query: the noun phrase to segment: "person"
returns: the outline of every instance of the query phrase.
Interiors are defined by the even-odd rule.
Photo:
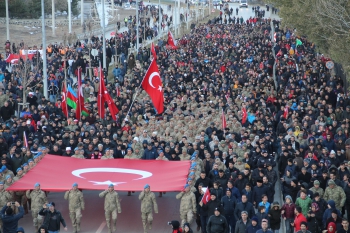
[[[39,215],[40,215],[44,217],[43,226],[45,226],[48,230],[49,233],[59,233],[61,223],[63,226],[65,231],[68,231],[68,229],[64,219],[60,211],[56,210],[55,208],[55,204],[56,203],[52,202],[48,204],[46,203],[44,204],[42,209],[39,211]]]
[[[208,222],[206,228],[207,233],[227,233],[229,229],[226,219],[222,214],[221,216],[222,209],[221,211],[220,207],[216,207],[214,211],[214,215],[210,216],[208,220]]]
[[[18,227],[16,233],[25,233],[25,232],[23,227]]]
[[[252,203],[248,202],[247,195],[244,194],[243,193],[241,202],[237,203],[234,213],[236,221],[237,220],[241,219],[241,215],[242,211],[246,211],[247,215],[248,213],[248,218],[252,218],[254,216],[255,212],[254,207]]]
[[[300,206],[302,208],[302,212],[304,216],[307,216],[307,214],[311,206],[312,201],[310,197],[308,197],[306,192],[303,190],[301,190],[300,193],[300,197],[297,198],[295,204],[296,206]]]
[[[153,208],[155,213],[158,213],[158,207],[154,193],[150,191],[150,185],[146,184],[143,191],[139,194],[139,199],[141,202],[141,215],[144,231],[146,233],[147,233],[148,228],[150,230],[152,229],[153,215]]]
[[[193,230],[191,228],[189,223],[185,223],[183,228],[183,232],[186,233],[193,233]]]
[[[258,219],[255,215],[251,220],[251,225],[246,229],[246,233],[256,233],[260,228],[261,230],[261,225],[258,224]]]
[[[269,230],[268,227],[268,220],[264,219],[263,218],[261,225],[261,229],[258,230],[257,233],[273,233],[273,231]]]
[[[328,182],[328,186],[325,190],[323,198],[327,201],[332,200],[335,202],[335,205],[338,210],[341,210],[344,205],[346,200],[346,196],[344,191],[342,187],[336,185],[336,184],[331,178]]]
[[[281,211],[280,206],[278,202],[273,202],[272,206],[268,213],[270,225],[271,230],[276,233],[278,233],[281,225]]]
[[[121,213],[122,212],[120,204],[119,197],[118,193],[114,190],[114,186],[115,185],[111,184],[108,187],[108,189],[100,193],[99,196],[101,198],[105,198],[104,204],[105,216],[107,224],[108,232],[108,233],[115,232],[116,230],[117,213]],[[111,216],[112,218],[112,225],[111,222]]]
[[[304,222],[301,222],[300,226],[300,230],[295,233],[313,233],[309,231],[308,228],[308,223],[303,221]]]
[[[168,222],[168,226],[169,224],[172,228],[172,233],[181,233],[183,232],[181,227],[180,226],[180,222],[176,220],[172,220],[174,221]]]
[[[251,221],[248,217],[248,215],[247,211],[242,211],[241,214],[241,219],[236,222],[235,231],[235,233],[245,233],[248,227],[251,226]]]
[[[36,230],[37,231],[38,231],[38,227],[42,224],[42,216],[38,214],[44,204],[47,203],[47,198],[45,192],[40,189],[40,183],[35,183],[33,191],[28,190],[26,193],[27,198],[31,200],[31,212],[33,220],[33,224]]]
[[[190,225],[192,223],[194,215],[196,214],[196,199],[194,193],[190,191],[190,185],[186,184],[183,191],[176,195],[176,199],[180,199],[181,200],[180,205],[180,217],[182,222],[181,223],[182,227],[187,221]]]
[[[3,232],[6,233],[13,233],[17,231],[18,226],[18,222],[24,215],[24,208],[18,203],[20,202],[15,202],[13,206],[11,202],[9,202],[5,205],[4,205],[0,213],[1,213],[1,217],[3,224]],[[18,208],[19,212],[16,214],[14,212],[14,207]]]
[[[336,233],[337,231],[336,224],[334,222],[330,222],[327,226],[326,230],[323,231],[323,233]]]
[[[78,188],[78,185],[79,184],[75,183],[72,185],[72,189],[66,191],[65,196],[64,194],[64,199],[68,200],[69,208],[69,215],[72,223],[73,229],[73,233],[76,233],[80,231],[80,227],[81,219],[82,216],[81,211],[85,209],[85,204],[83,194]]]
[[[300,230],[300,226],[301,222],[307,222],[306,218],[305,217],[302,213],[302,211],[301,207],[297,206],[295,208],[295,218],[293,222],[292,221],[291,225],[294,226],[294,232],[296,232]]]
[[[308,213],[307,218],[308,226],[308,230],[312,233],[321,233],[322,227],[322,212],[319,211],[319,208],[317,203],[312,203],[311,205],[311,209]]]
[[[285,198],[285,202],[282,207],[281,210],[282,217],[284,220],[285,221],[286,233],[292,233],[291,223],[294,221],[295,215],[295,204],[294,204],[291,196],[287,195]]]
[[[230,232],[233,233],[234,233],[236,220],[235,220],[234,216],[234,212],[236,205],[236,199],[235,197],[231,195],[231,191],[228,187],[226,190],[226,195],[221,198],[221,204],[224,210],[224,214],[227,222],[230,228]]]
[[[349,222],[347,219],[343,218],[342,221],[342,228],[337,231],[339,233],[350,233]]]

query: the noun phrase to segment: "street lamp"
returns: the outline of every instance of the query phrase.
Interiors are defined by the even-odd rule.
[[[72,0],[68,0],[68,19],[69,23],[68,21],[69,26],[68,24],[69,28],[69,33],[73,32],[72,31],[72,27],[71,26],[72,24],[71,20],[72,22],[71,15],[71,4]]]
[[[47,70],[46,50],[46,40],[45,21],[45,13],[44,4],[44,0],[41,0],[42,21],[42,51],[43,67],[43,71],[42,69],[43,75],[43,79],[44,93],[45,98],[48,98],[48,94],[47,79],[47,73],[46,68]]]
[[[5,0],[6,14],[6,26],[7,40],[10,40],[9,23],[9,15],[8,4],[8,0]]]

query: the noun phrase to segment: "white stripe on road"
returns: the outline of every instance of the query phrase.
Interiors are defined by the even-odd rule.
[[[103,221],[97,230],[96,233],[101,233],[104,228],[106,225],[106,221],[104,221],[104,223]]]

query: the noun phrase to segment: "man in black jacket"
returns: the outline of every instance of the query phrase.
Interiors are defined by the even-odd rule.
[[[48,231],[59,232],[60,230],[60,224],[62,223],[63,227],[64,225],[64,230],[67,231],[67,226],[63,217],[60,212],[60,211],[55,210],[55,204],[56,203],[52,202],[48,204],[44,204],[43,209],[42,208],[39,212],[39,215],[44,216],[43,226],[44,225]]]
[[[199,178],[197,180],[195,184],[195,187],[198,191],[198,186],[200,183],[204,186],[201,187],[203,187],[211,188],[212,187],[212,183],[210,179],[207,176],[206,178],[206,174],[205,171],[202,171]]]
[[[221,216],[221,211],[220,207],[216,207],[214,211],[214,215],[211,216],[208,221],[206,231],[207,229],[207,233],[227,233],[229,228],[225,217],[222,214]]]
[[[219,199],[217,199],[217,197],[215,193],[211,193],[210,198],[210,200],[205,204],[204,205],[202,201],[198,204],[201,206],[202,206],[204,211],[206,211],[208,217],[214,215],[214,210],[221,204]]]
[[[246,211],[248,213],[248,217],[251,218],[255,215],[255,211],[252,203],[248,202],[247,197],[244,193],[242,196],[242,202],[241,202],[237,204],[234,213],[236,221],[237,220],[241,219],[241,213],[242,211]]]
[[[234,233],[235,228],[235,224],[237,220],[234,217],[234,212],[236,204],[236,199],[232,194],[230,189],[226,189],[226,196],[223,196],[221,200],[221,204],[224,210],[224,214],[228,224],[232,230],[229,232]]]

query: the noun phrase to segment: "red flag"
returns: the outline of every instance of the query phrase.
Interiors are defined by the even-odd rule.
[[[24,130],[23,135],[23,139],[24,145],[28,150],[28,143],[26,135],[26,133]]]
[[[222,120],[222,127],[223,131],[227,126],[226,119],[223,108],[222,110],[222,118],[221,116]]]
[[[154,106],[157,111],[158,115],[164,111],[164,105],[163,107],[164,99],[163,94],[162,83],[157,65],[155,59],[152,59],[149,69],[148,69],[142,82],[142,86],[143,88],[148,94],[151,98]]]
[[[81,119],[81,115],[82,109],[84,106],[84,99],[82,91],[81,76],[81,72],[80,68],[78,68],[77,73],[78,81],[77,79],[78,87],[78,95],[77,102],[76,115],[76,119],[80,120]]]
[[[177,49],[176,42],[174,37],[172,33],[171,32],[170,30],[168,33],[168,46],[172,49]]]
[[[149,184],[154,192],[167,191],[182,191],[187,178],[190,161],[178,161],[174,162],[170,161],[150,160],[126,160],[122,159],[102,160],[80,159],[50,155],[46,155],[33,169],[22,178],[10,186],[7,190],[33,190],[33,181],[40,183],[43,190],[52,191],[62,191],[69,190],[74,182],[78,183],[80,188],[84,190],[105,190],[109,184],[114,184],[117,190],[124,191],[132,190],[137,191],[142,191],[145,184]]]
[[[153,42],[151,44],[151,52],[154,59],[157,59],[157,57]]]
[[[61,105],[63,113],[67,118],[68,120],[68,108],[66,99],[67,95],[66,83],[64,81],[61,95],[62,101],[62,107]]]
[[[118,84],[116,87],[116,96],[119,97],[120,97],[120,88]]]
[[[248,118],[247,112],[245,107],[242,107],[242,124],[245,124],[247,120],[247,116]]]
[[[17,64],[19,59],[20,59],[20,55],[16,54],[11,54],[6,58],[5,62],[6,60],[6,64],[7,63]]]
[[[104,81],[104,76],[103,71],[100,65],[100,79],[98,95],[98,100],[97,104],[98,108],[98,113],[100,117],[100,118],[104,119],[105,115],[105,101],[104,94],[106,90],[105,88]]]
[[[202,198],[203,205],[204,204],[205,204],[209,202],[210,198],[210,192],[209,187],[207,187],[205,192]]]
[[[117,116],[115,115],[117,115],[119,111],[117,107],[116,106],[116,105],[111,96],[107,93],[105,93],[105,97],[104,97],[108,105],[108,108],[111,114],[112,118],[116,121],[117,121]]]
[[[288,118],[288,114],[289,110],[287,104],[284,109],[283,117],[286,119]]]

